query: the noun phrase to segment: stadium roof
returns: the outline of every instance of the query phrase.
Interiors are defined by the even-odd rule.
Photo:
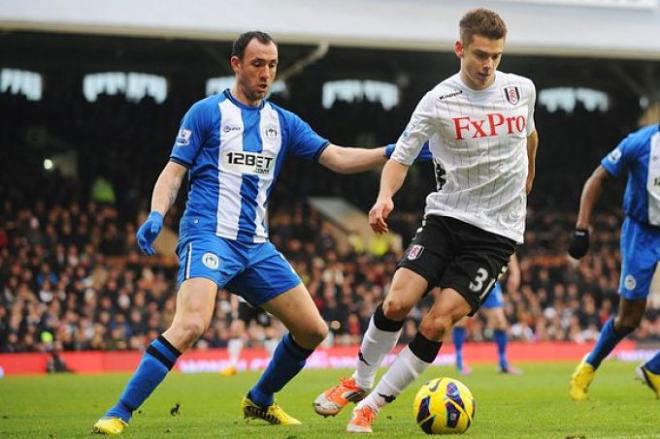
[[[660,60],[660,9],[657,0],[507,0],[480,2],[465,0],[334,0],[330,1],[310,0],[139,0],[102,0],[92,2],[85,0],[0,0],[0,29],[199,39],[230,41],[239,33],[251,29],[261,29],[272,33],[280,42],[295,44],[318,44],[324,41],[331,45],[396,49],[451,51],[457,35],[457,23],[467,9],[483,5],[498,11],[509,25],[508,52],[512,54],[531,54],[539,56],[560,56],[622,58],[652,60]]]

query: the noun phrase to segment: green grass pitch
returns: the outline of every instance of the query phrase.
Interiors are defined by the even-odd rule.
[[[580,404],[570,401],[567,392],[568,381],[575,363],[540,364],[536,363],[520,364],[526,370],[523,376],[499,375],[491,365],[476,365],[471,376],[459,377],[449,367],[432,367],[392,404],[382,410],[375,424],[373,437],[405,438],[426,436],[414,423],[411,406],[414,394],[424,381],[433,377],[452,376],[466,383],[475,396],[477,407],[475,421],[465,437],[475,438],[660,438],[660,404],[651,391],[633,380],[635,364],[612,361],[603,364],[591,388],[591,400]],[[277,439],[349,437],[343,430],[350,414],[349,409],[334,418],[321,418],[313,412],[311,404],[315,396],[350,370],[310,370],[301,372],[278,396],[277,400],[288,412],[302,421],[304,425],[296,427],[271,426],[257,421],[245,423],[239,409],[240,398],[258,378],[258,373],[243,373],[230,378],[208,373],[191,375],[177,374],[170,375],[134,417],[124,436],[138,438],[260,438]],[[0,438],[90,438],[91,425],[116,399],[128,378],[127,374],[86,376],[74,375],[7,377],[0,380]],[[178,415],[170,414],[175,404],[179,404]]]

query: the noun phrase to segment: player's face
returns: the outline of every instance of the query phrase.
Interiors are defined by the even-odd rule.
[[[237,91],[243,97],[247,100],[249,105],[256,105],[268,95],[271,86],[276,76],[278,61],[278,55],[277,46],[272,42],[265,44],[261,43],[256,39],[252,39],[245,49],[242,60],[235,56],[231,58],[231,65],[236,75]]]
[[[461,60],[461,76],[465,83],[472,89],[479,90],[486,88],[492,84],[495,78],[495,72],[501,60],[504,46],[504,39],[493,40],[483,36],[478,35],[474,35],[469,45],[463,45],[462,41],[457,41],[455,47],[455,53]]]

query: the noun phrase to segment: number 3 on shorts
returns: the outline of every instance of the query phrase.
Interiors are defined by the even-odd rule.
[[[482,267],[477,270],[477,274],[473,282],[469,283],[469,289],[477,293],[481,292],[484,286],[484,282],[488,279],[489,275],[487,270]]]

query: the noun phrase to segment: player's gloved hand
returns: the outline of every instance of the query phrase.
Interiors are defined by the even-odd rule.
[[[430,152],[428,141],[423,146],[421,150],[416,159],[416,161],[430,161],[433,157],[431,151]],[[385,148],[385,154],[388,159],[390,158],[394,151],[396,144],[388,144]]]
[[[141,225],[136,234],[137,241],[138,245],[143,252],[148,255],[154,255],[155,251],[152,246],[154,241],[162,229],[163,223],[163,215],[156,211],[151,211],[144,223]]]
[[[573,235],[568,251],[569,255],[575,259],[579,259],[585,255],[588,251],[589,245],[589,231],[585,229],[576,229],[573,234]]]

